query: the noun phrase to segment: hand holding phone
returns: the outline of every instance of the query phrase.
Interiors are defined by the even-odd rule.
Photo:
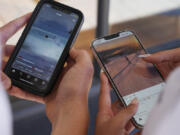
[[[132,121],[137,127],[142,128],[144,125],[150,111],[156,102],[164,84],[163,78],[157,69],[154,65],[150,63],[146,63],[143,59],[137,57],[146,53],[143,47],[140,42],[133,33],[129,31],[125,31],[102,38],[96,40],[92,43],[92,47],[93,53],[99,64],[106,74],[110,81],[112,86],[116,93],[120,101],[126,106],[130,103],[133,98],[138,98],[139,102],[139,108],[137,114],[133,117]]]
[[[45,97],[40,97],[36,95],[30,93],[24,90],[13,85],[11,85],[11,81],[9,77],[5,75],[2,71],[1,76],[1,80],[4,87],[10,95],[20,98],[24,99],[38,102],[42,103],[46,103],[46,111],[51,122],[56,118],[59,117],[55,114],[58,110],[55,109],[62,109],[65,102],[68,102],[69,106],[74,106],[75,109],[79,111],[77,104],[78,101],[82,102],[84,106],[79,106],[85,109],[87,108],[88,104],[86,105],[85,102],[88,101],[88,92],[91,85],[93,73],[93,67],[90,56],[89,56],[87,52],[82,50],[71,49],[70,52],[70,57],[69,57],[67,62],[67,66],[62,69],[62,72],[56,85],[53,92],[49,95]],[[30,16],[30,14],[29,14],[19,18],[4,26],[0,28],[0,39],[6,35],[6,39],[2,40],[1,41],[2,45],[4,49],[3,58],[3,66],[5,66],[7,62],[7,60],[11,55],[15,47],[16,46],[10,45],[6,45],[6,41],[7,40],[11,37],[13,32],[14,33],[18,31],[20,27],[22,27],[27,21]],[[82,85],[79,85],[79,80],[82,80]],[[21,24],[21,26],[19,25],[20,26],[15,28],[16,24]],[[67,108],[67,104],[65,104],[66,106]],[[81,74],[78,73],[81,72]],[[71,77],[74,76],[74,78]]]
[[[77,10],[59,3],[52,1],[41,1],[38,5],[32,15],[23,33],[4,70],[4,71],[11,79],[13,84],[29,92],[39,96],[45,96],[50,93],[60,72],[63,67],[65,62],[68,55],[69,50],[73,44],[80,29],[80,27],[83,21],[83,16],[81,12]]]
[[[49,95],[45,97],[41,97],[37,96],[19,88],[14,85],[9,89],[8,88],[8,92],[12,95],[17,97],[46,103],[46,114],[47,114],[50,121],[52,122],[53,128],[52,132],[56,134],[59,134],[67,132],[72,134],[75,133],[78,135],[87,132],[88,126],[88,92],[91,86],[93,74],[93,67],[90,56],[89,56],[87,52],[80,50],[76,50],[72,49],[69,53],[70,56],[67,61],[67,65],[63,68],[55,89]],[[4,30],[4,36],[2,31],[0,31],[0,35],[0,39],[4,39],[2,37],[7,36],[8,29],[12,28],[13,30],[20,20],[25,20],[24,19],[24,16],[16,21],[16,25],[12,27],[5,27],[8,28]],[[13,46],[4,46],[6,55],[8,58],[11,54],[14,48]],[[74,122],[71,121],[78,121],[78,123],[76,123],[77,127],[74,127]],[[15,33],[15,31],[9,31],[11,33]],[[68,113],[67,115],[67,112],[72,112],[73,109],[73,113]],[[24,25],[27,21],[23,21]],[[3,45],[6,44],[4,40]],[[64,126],[60,126],[58,125],[62,125],[62,122]],[[66,127],[71,127],[71,131],[70,129]],[[81,81],[81,84],[79,84],[79,81]]]
[[[58,119],[60,122],[60,126],[63,123],[68,125],[66,127],[72,127],[69,125],[74,124],[72,119],[77,119],[79,127],[85,126],[85,123],[81,123],[81,121],[85,121],[82,119],[88,119],[88,96],[89,90],[91,87],[91,85],[93,77],[93,67],[90,56],[89,55],[86,51],[81,50],[71,49],[70,51],[70,55],[68,59],[67,65],[63,70],[62,74],[60,75],[59,79],[56,84],[53,91],[49,95],[45,97],[46,103],[46,112],[50,120],[55,121],[57,121],[57,117],[60,117],[56,115],[60,115],[64,114],[63,120],[67,120],[64,118],[68,116],[67,121],[61,121],[63,119]],[[81,131],[83,129],[84,131],[84,127],[78,131],[76,128],[77,132]],[[59,129],[61,128],[57,127],[59,131]],[[61,111],[62,113],[59,112]]]
[[[120,108],[119,102],[114,102],[116,103],[111,104],[111,97],[110,93],[111,87],[109,82],[108,79],[104,73],[105,72],[101,72],[100,77],[101,83],[99,99],[98,107],[98,111],[96,119],[96,122],[95,135],[112,135],[110,134],[117,135],[129,135],[135,127],[133,125],[130,120],[136,112],[138,108],[138,104],[137,100],[133,100],[126,108]]]
[[[79,110],[82,109],[81,114],[84,112],[88,119],[88,107],[87,109],[88,103],[88,95],[89,89],[91,86],[93,74],[93,67],[90,56],[89,56],[87,52],[82,50],[71,49],[70,52],[70,57],[69,57],[67,62],[67,66],[62,69],[62,72],[53,91],[52,90],[51,94],[45,97],[40,97],[36,95],[30,93],[24,90],[13,85],[11,85],[11,80],[2,71],[1,75],[2,79],[1,77],[2,84],[9,94],[16,97],[24,99],[38,102],[42,103],[46,103],[46,112],[48,116],[48,117],[53,123],[51,124],[55,124],[53,120],[58,119],[59,115],[59,113],[57,116],[58,109],[64,110],[66,112],[64,109],[67,108],[71,109],[73,107],[78,111],[75,115],[75,112],[74,114],[68,117],[84,120],[82,118],[76,116],[79,114]],[[30,14],[29,14],[15,20],[8,24],[0,28],[0,39],[6,35],[6,39],[2,41],[1,39],[1,42],[4,49],[3,58],[3,66],[5,66],[7,62],[7,58],[9,58],[15,47],[15,46],[10,45],[6,45],[6,41],[7,40],[11,37],[13,32],[14,33],[19,30],[19,28],[23,26],[27,21],[30,16]],[[14,26],[16,26],[16,24],[22,24],[18,28]],[[82,83],[82,85],[79,85],[79,84],[80,79]],[[73,124],[71,123],[73,122],[69,121],[68,125]],[[81,103],[83,104],[79,106],[80,102]],[[85,126],[85,123],[81,125]],[[74,76],[74,78],[71,77]]]
[[[11,55],[15,47],[14,45],[7,45],[6,42],[10,37],[14,35],[17,31],[25,25],[29,19],[32,13],[29,13],[25,15],[16,19],[5,25],[0,28],[0,36],[2,48],[3,48],[2,53],[3,54],[1,59],[2,61],[2,69],[4,69],[4,68],[7,63],[7,61]],[[12,84],[11,80],[7,75],[2,72],[1,75],[2,84],[7,91],[10,95],[15,96],[19,98],[25,99],[42,103],[44,103],[44,98],[40,97],[25,91],[15,86],[12,86]]]
[[[149,55],[145,57],[143,57],[143,61],[144,60],[149,63],[156,64],[156,65],[160,72],[163,76],[166,79],[172,71],[180,65],[180,48],[175,48],[177,49],[172,49],[164,51],[159,52]]]

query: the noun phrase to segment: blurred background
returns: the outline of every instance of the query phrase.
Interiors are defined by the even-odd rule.
[[[124,30],[130,30],[135,32],[149,53],[153,53],[158,51],[180,47],[180,1],[178,0],[111,0],[57,0],[60,2],[79,9],[83,12],[85,17],[85,21],[81,31],[75,44],[76,48],[86,49],[92,57],[90,49],[91,41],[98,37]],[[18,99],[14,97],[10,97],[14,119],[14,135],[49,135],[51,130],[49,121],[45,115],[44,109],[44,105],[28,101]],[[33,11],[38,1],[39,0],[0,0],[0,26],[1,26],[12,20],[29,12]],[[99,91],[98,64],[91,57],[94,62],[95,71],[95,76],[92,87],[90,91],[89,98],[90,124],[89,131],[89,135],[93,135],[94,131],[95,115],[96,117],[98,96]],[[22,30],[21,30],[7,42],[10,44],[16,44],[21,34]],[[115,100],[116,98],[115,94],[112,91],[112,100]]]

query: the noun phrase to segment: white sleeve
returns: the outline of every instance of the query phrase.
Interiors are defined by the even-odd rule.
[[[180,80],[180,67],[173,72],[167,80],[166,86],[161,94],[158,102],[156,106],[155,106],[150,114],[144,129],[143,134],[144,135],[175,135],[179,134],[180,126],[179,128],[180,122]]]
[[[10,105],[7,95],[2,87],[1,83],[0,85],[0,135],[13,135],[12,116]]]

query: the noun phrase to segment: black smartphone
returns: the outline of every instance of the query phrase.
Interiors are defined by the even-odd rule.
[[[164,85],[164,80],[162,76],[156,67],[156,66],[150,63],[147,63],[138,56],[146,54],[146,52],[142,45],[133,32],[129,31],[124,31],[105,37],[95,40],[92,44],[93,53],[98,62],[100,66],[104,71],[111,82],[112,86],[121,102],[123,103],[125,107],[136,97],[139,101],[139,106],[138,110],[136,114],[133,118],[132,121],[137,128],[143,128],[149,113],[156,102],[158,97],[161,92]]]
[[[45,1],[39,2],[32,15],[13,52],[4,70],[4,71],[12,80],[13,85],[15,85],[33,94],[41,96],[45,96],[50,93],[60,72],[63,67],[69,52],[69,51],[79,32],[83,21],[83,14],[78,10],[68,6],[59,3],[54,1],[49,1]]]

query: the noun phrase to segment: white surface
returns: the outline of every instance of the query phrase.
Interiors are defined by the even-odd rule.
[[[180,112],[180,82],[179,84],[180,78],[180,68],[179,68],[171,74],[167,81],[165,88],[161,94],[159,101],[158,99],[158,104],[155,106],[153,110],[149,116],[148,120],[143,132],[143,135],[178,135],[180,131],[179,130],[179,126],[180,116],[179,118]]]
[[[164,11],[179,7],[180,7],[180,0],[110,0],[110,22],[111,24],[125,21],[133,19],[140,17],[146,16],[158,13]],[[91,28],[96,26],[96,24],[97,0],[57,0],[63,3],[67,4],[79,9],[84,12],[85,18],[85,22],[83,28],[86,29]]]
[[[147,16],[161,12],[173,9],[179,7],[180,7],[180,0],[111,0],[110,17],[110,22],[112,23],[116,23],[125,21],[138,18],[141,17]]]
[[[112,24],[129,20],[145,16],[154,14],[163,11],[179,7],[180,5],[180,0],[110,0],[110,23]],[[36,4],[33,0],[1,0],[0,3],[0,25],[2,25],[15,18],[33,10]],[[83,30],[91,28],[96,27],[96,21],[97,15],[96,17],[97,9],[97,0],[58,0],[58,1],[63,3],[74,7],[81,10],[84,13],[85,17],[85,22],[83,26]],[[20,33],[10,40],[10,43],[16,43],[16,42],[20,35]]]
[[[1,85],[0,83],[0,135],[12,135],[13,133],[12,119],[12,115],[9,102],[6,94]]]
[[[137,98],[139,102],[139,105],[138,110],[135,116],[134,117],[137,122],[141,125],[144,125],[146,122],[148,116],[150,112],[156,103],[159,96],[163,88],[164,84],[164,82],[153,86],[139,91],[129,95],[123,97],[123,98],[125,101],[127,105],[135,98]]]

